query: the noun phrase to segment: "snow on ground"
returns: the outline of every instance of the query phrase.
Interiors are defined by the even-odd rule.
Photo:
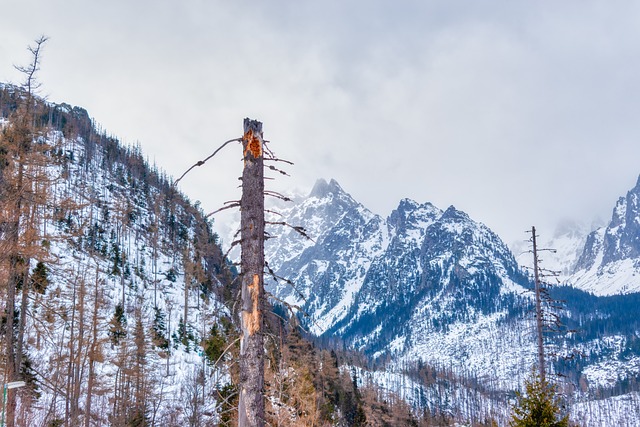
[[[486,373],[486,378],[478,378],[491,382],[494,388],[501,390],[518,389],[535,360],[536,349],[532,338],[533,326],[529,321],[514,322],[508,325],[499,322],[507,314],[498,312],[490,315],[478,314],[476,322],[470,323],[459,322],[450,326],[447,332],[430,331],[423,326],[415,323],[411,333],[413,344],[401,358],[406,361],[421,360],[432,365],[452,368],[461,373]]]
[[[125,344],[115,344],[109,335],[110,321],[114,315],[114,307],[124,301],[127,321],[124,327],[129,337],[133,336],[138,314],[142,320],[147,348],[145,359],[150,398],[154,406],[154,416],[167,415],[184,407],[190,387],[195,383],[197,372],[204,368],[211,385],[228,383],[230,379],[224,371],[208,367],[199,348],[188,350],[182,345],[172,341],[171,336],[177,330],[183,312],[185,280],[181,258],[160,244],[155,255],[151,238],[142,227],[151,222],[152,213],[144,203],[134,205],[139,216],[128,226],[105,220],[105,209],[109,209],[110,215],[117,216],[117,204],[123,201],[127,190],[119,184],[110,173],[101,168],[102,153],[98,149],[92,162],[87,168],[78,161],[86,156],[83,140],[65,140],[59,132],[49,134],[49,140],[63,147],[72,159],[67,165],[71,173],[68,180],[57,180],[49,196],[53,200],[59,202],[68,198],[82,201],[97,197],[102,205],[88,204],[78,211],[71,211],[65,220],[50,218],[40,226],[50,245],[49,279],[50,283],[45,295],[35,295],[27,326],[29,355],[40,380],[42,397],[32,405],[37,418],[65,403],[54,390],[56,378],[51,378],[68,350],[69,334],[74,332],[74,318],[82,307],[86,319],[95,314],[100,325],[98,336],[100,358],[95,362],[96,385],[105,400],[111,395],[124,362],[132,350],[129,338]],[[212,296],[208,302],[202,301],[197,290],[188,294],[189,313],[188,321],[197,342],[206,335],[215,315],[229,314],[227,309]],[[65,227],[73,227],[82,220],[91,219],[90,227],[104,227],[105,253],[88,254],[79,242],[78,234],[70,236]],[[161,351],[150,342],[155,306],[166,315],[165,323],[170,344],[168,351]],[[114,264],[111,254],[114,245],[118,246],[126,273],[113,274]],[[62,176],[57,165],[48,170],[51,177]],[[176,269],[175,279],[169,280],[166,273],[171,267]],[[84,304],[79,304],[79,295],[84,287]],[[93,408],[99,408],[101,397],[96,396]],[[187,229],[188,238],[193,239],[193,230]],[[54,340],[51,330],[61,331]],[[209,406],[215,406],[215,399],[209,399]],[[86,385],[86,369],[81,381]],[[215,408],[209,407],[209,414],[215,414]],[[94,299],[99,310],[94,309]],[[157,188],[150,191],[157,195]]]
[[[640,357],[634,357],[628,360],[608,360],[596,363],[587,367],[583,370],[583,374],[591,387],[599,387],[610,388],[614,387],[619,380],[627,378],[631,376],[635,377],[640,374]]]
[[[603,255],[599,254],[598,258],[591,269],[580,271],[573,276],[571,285],[597,295],[609,295],[624,294],[634,292],[640,292],[640,261],[632,259],[626,259],[615,261],[605,265],[599,265]]]
[[[586,402],[575,403],[571,409],[571,419],[579,423],[580,427],[640,427],[640,392],[630,393],[599,400],[594,400]]]

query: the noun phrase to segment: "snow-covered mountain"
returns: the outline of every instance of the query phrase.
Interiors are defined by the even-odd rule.
[[[585,224],[570,220],[562,220],[551,234],[537,228],[537,239],[538,247],[543,250],[539,253],[539,258],[542,268],[554,273],[554,277],[547,278],[552,284],[565,283],[574,272],[579,258],[582,253],[588,235],[593,228]],[[529,233],[523,233],[523,239],[510,245],[511,249],[520,265],[529,268],[533,267],[532,245]],[[525,240],[526,235],[529,239]]]
[[[267,287],[276,297],[300,308],[301,318],[311,332],[327,340],[337,339],[385,363],[389,372],[417,362],[449,369],[464,378],[471,378],[496,392],[508,393],[519,386],[535,362],[534,328],[531,310],[531,280],[499,237],[488,228],[452,206],[443,211],[429,203],[419,203],[405,198],[386,219],[373,214],[344,191],[336,181],[319,180],[310,194],[279,210],[287,224],[304,226],[312,240],[304,240],[290,227],[279,230],[277,239],[269,240],[266,251],[269,264],[278,274],[291,280],[293,285],[282,280]],[[601,391],[598,378],[624,371],[623,378],[634,378],[640,374],[636,359],[637,321],[626,321],[634,301],[620,301],[594,296],[573,288],[557,288],[557,298],[567,301],[565,309],[558,312],[563,321],[578,332],[550,338],[547,343],[550,352],[549,369],[593,385],[573,397],[587,401]],[[558,229],[548,244],[569,256],[552,259],[545,253],[545,268],[561,270],[565,276],[570,274],[587,235],[583,227],[570,224]],[[580,354],[573,362],[565,362],[563,357]],[[630,390],[620,386],[620,378],[613,382],[622,390]],[[607,330],[603,332],[602,323],[607,322]]]
[[[401,200],[397,208],[385,219],[370,212],[344,191],[336,181],[318,180],[308,197],[300,199],[290,207],[280,212],[289,224],[304,226],[312,240],[303,240],[292,230],[284,230],[278,239],[269,240],[266,257],[271,267],[281,276],[291,280],[293,285],[280,281],[269,286],[268,290],[289,303],[301,307],[307,327],[316,335],[337,336],[354,347],[374,355],[390,354],[403,355],[435,363],[456,359],[464,364],[459,345],[442,349],[446,354],[422,353],[429,336],[458,334],[460,325],[483,324],[498,333],[498,325],[518,316],[527,305],[528,297],[523,295],[529,283],[527,276],[521,271],[508,247],[488,228],[452,206],[443,211],[429,203],[420,204],[408,199]]]
[[[607,226],[599,228],[588,235],[584,248],[576,264],[575,271],[568,280],[571,285],[597,295],[610,295],[640,292],[640,177],[634,188],[628,191],[625,197],[620,197],[614,207],[611,220]]]
[[[268,241],[265,247],[265,257],[270,266],[281,276],[291,280],[295,285],[280,282],[267,289],[290,304],[302,306],[304,311],[310,315],[308,326],[315,334],[320,335],[345,316],[361,286],[373,260],[386,250],[388,243],[388,232],[384,221],[359,204],[334,181],[319,180],[309,195],[282,213],[288,224],[295,225],[303,224],[310,239],[303,239],[295,230],[284,229],[278,238]]]

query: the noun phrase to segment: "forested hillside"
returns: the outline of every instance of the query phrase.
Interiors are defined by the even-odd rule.
[[[8,391],[7,425],[28,426],[182,426],[235,425],[238,379],[237,268],[224,258],[211,224],[199,207],[174,188],[171,179],[155,165],[149,165],[139,147],[126,147],[95,124],[84,109],[46,102],[15,86],[0,84],[1,232],[2,365],[7,382],[26,381],[26,386]],[[276,425],[365,425],[365,420],[380,420],[381,425],[424,425],[430,417],[418,414],[404,401],[357,376],[356,365],[367,366],[358,354],[316,349],[287,318],[291,313],[279,308],[267,318],[267,349],[266,388],[268,420]]]
[[[229,287],[234,272],[225,263],[215,235],[202,212],[172,186],[170,180],[155,167],[149,167],[138,147],[124,147],[96,127],[86,112],[81,108],[46,103],[13,86],[3,86],[0,91],[0,111],[2,115],[2,181],[3,285],[4,326],[7,380],[27,379],[27,387],[18,390],[19,400],[9,393],[8,416],[13,417],[13,402],[20,425],[119,425],[170,420],[177,424],[213,408],[216,400],[197,398],[209,395],[231,381],[225,369],[214,367],[201,348],[205,341],[224,334],[230,313],[222,301],[233,292]]]

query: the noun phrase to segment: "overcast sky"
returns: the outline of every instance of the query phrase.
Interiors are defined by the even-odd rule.
[[[445,209],[452,204],[500,234],[507,243],[527,237],[523,231],[535,224],[541,233],[552,234],[556,223],[568,217],[589,223],[595,218],[609,219],[616,199],[636,184],[640,168],[640,1],[361,1],[331,0],[315,1],[115,0],[96,2],[81,0],[0,0],[0,81],[18,82],[20,77],[11,65],[30,61],[26,47],[41,34],[49,36],[40,70],[41,92],[51,101],[83,106],[106,130],[126,143],[139,143],[150,159],[175,177],[228,139],[241,136],[244,116],[264,121],[264,135],[277,155],[296,163],[278,186],[309,191],[317,177],[335,178],[352,196],[373,211],[386,217],[404,196]],[[235,145],[183,180],[180,188],[209,211],[238,196],[241,150]]]

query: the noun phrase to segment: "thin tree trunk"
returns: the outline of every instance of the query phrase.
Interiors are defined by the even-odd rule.
[[[240,392],[238,410],[238,427],[261,427],[265,425],[264,383],[263,302],[264,295],[263,282],[264,256],[264,183],[262,122],[244,119],[243,149],[244,167],[242,178],[241,219],[241,253],[242,295],[241,326],[242,332],[240,354]]]
[[[70,331],[68,347],[69,349],[69,353],[67,367],[66,395],[65,408],[65,422],[68,426],[72,410],[71,406],[72,404],[70,397],[72,396],[73,378],[73,369],[75,353],[74,351],[75,341],[74,334],[75,324],[76,300],[76,283],[79,277],[79,272],[78,275],[73,279],[71,315]]]
[[[5,343],[6,355],[6,382],[17,381],[20,367],[17,365],[16,348],[15,323],[14,321],[15,313],[16,289],[22,273],[21,263],[23,262],[20,255],[20,223],[22,207],[22,195],[21,191],[23,183],[24,160],[23,156],[19,156],[18,170],[13,221],[9,226],[8,239],[12,253],[10,255],[9,279],[7,293],[6,310],[5,308],[6,317]],[[16,395],[15,391],[7,393],[6,410],[6,426],[11,427],[15,426]]]
[[[96,357],[97,345],[97,339],[98,331],[97,333],[99,300],[99,270],[96,266],[96,273],[94,301],[92,320],[92,333],[91,344],[89,352],[89,365],[87,391],[85,410],[84,427],[89,427],[91,418],[91,410],[94,380],[94,365]]]
[[[541,304],[541,286],[538,268],[538,257],[536,235],[535,227],[532,227],[532,240],[533,244],[534,268],[535,292],[536,316],[537,343],[538,357],[538,366],[540,379],[543,384],[546,380],[545,357],[544,353],[543,326],[543,314]]]
[[[84,356],[85,352],[85,342],[84,338],[85,322],[85,318],[86,274],[86,269],[81,279],[78,297],[77,344],[77,349],[75,357],[74,370],[74,381],[71,411],[72,416],[74,419],[79,411],[81,390],[83,381],[84,365],[85,360]]]
[[[29,277],[30,259],[26,257],[20,273],[22,283],[20,309],[20,315],[17,329],[16,350],[16,367],[17,373],[21,371],[23,362],[22,360],[23,356],[24,334],[26,325],[29,285]],[[36,221],[35,217],[37,208],[34,204],[29,211],[28,223],[27,227],[32,230],[36,229]],[[30,244],[33,242],[24,242]]]

